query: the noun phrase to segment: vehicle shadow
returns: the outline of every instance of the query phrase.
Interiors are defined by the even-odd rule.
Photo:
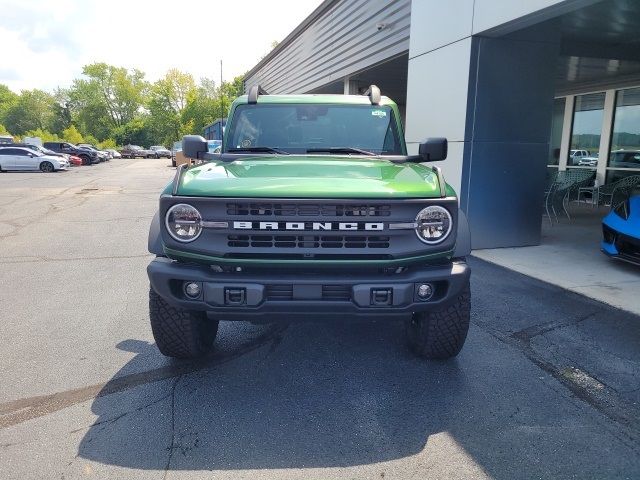
[[[417,475],[426,474],[428,464],[445,467],[457,477],[537,478],[581,476],[589,479],[603,465],[597,451],[609,437],[555,382],[515,351],[474,326],[460,357],[449,362],[430,362],[415,358],[405,349],[402,324],[378,321],[366,323],[300,323],[283,326],[256,327],[234,322],[222,323],[218,353],[202,362],[170,365],[176,372],[127,388],[114,389],[109,382],[91,405],[97,421],[88,429],[79,446],[78,457],[106,464],[144,470],[228,470],[344,467],[370,465],[415,456],[409,463]],[[128,341],[119,346],[139,353],[112,381],[122,383],[128,372],[141,370],[136,362],[147,362],[157,347],[144,342]]]
[[[466,394],[464,377],[457,361],[428,363],[415,359],[404,348],[401,323],[322,324],[310,323],[291,325],[287,329],[267,327],[268,334],[259,334],[261,345],[225,345],[226,352],[197,363],[173,364],[175,375],[170,379],[165,366],[160,381],[115,390],[109,382],[93,402],[92,410],[98,417],[81,442],[78,456],[103,463],[142,469],[162,469],[166,467],[170,450],[174,450],[171,468],[188,470],[323,467],[367,464],[412,455],[422,450],[429,435],[446,427],[448,417],[455,414]],[[140,371],[136,364],[138,357],[147,359],[156,346],[129,339],[118,346],[139,354],[112,379],[121,386],[128,372]],[[221,323],[222,342],[229,343],[229,337],[247,333],[247,326],[240,330],[238,323]],[[246,351],[236,356],[233,348]]]

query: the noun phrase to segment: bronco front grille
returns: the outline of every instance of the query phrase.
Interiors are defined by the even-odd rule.
[[[333,248],[360,249],[364,248],[383,249],[389,248],[389,243],[390,237],[377,235],[360,235],[356,236],[332,235],[269,235],[256,234],[252,235],[227,235],[228,247],[292,248],[303,248],[307,249],[324,248]]]
[[[252,216],[267,217],[271,216],[280,217],[298,217],[302,216],[307,217],[386,217],[391,215],[391,209],[390,205],[347,204],[322,204],[268,203],[227,203],[227,214],[237,216]]]

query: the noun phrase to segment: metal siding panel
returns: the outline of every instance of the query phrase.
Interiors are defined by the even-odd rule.
[[[258,83],[271,93],[304,93],[338,80],[407,51],[409,47],[411,0],[343,0],[328,10],[272,59],[244,81],[247,89]],[[386,23],[388,27],[380,31],[375,28],[377,23]]]

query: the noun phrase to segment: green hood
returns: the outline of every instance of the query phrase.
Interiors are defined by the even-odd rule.
[[[437,175],[427,166],[413,163],[396,163],[378,158],[356,158],[345,156],[291,156],[282,156],[246,158],[227,163],[215,161],[189,168],[183,175],[177,194],[183,196],[274,198],[417,198],[440,197]],[[452,188],[447,185],[447,196],[456,196]]]

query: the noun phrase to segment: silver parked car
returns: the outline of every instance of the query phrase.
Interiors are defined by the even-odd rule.
[[[164,147],[165,146],[161,146],[155,145],[157,146],[151,146],[150,149],[151,150],[156,153],[155,154],[156,158],[171,158],[172,156],[171,151]]]
[[[0,171],[11,170],[39,170],[45,172],[51,172],[59,170],[66,170],[69,166],[69,162],[62,157],[46,155],[31,149],[23,147],[0,146]]]

